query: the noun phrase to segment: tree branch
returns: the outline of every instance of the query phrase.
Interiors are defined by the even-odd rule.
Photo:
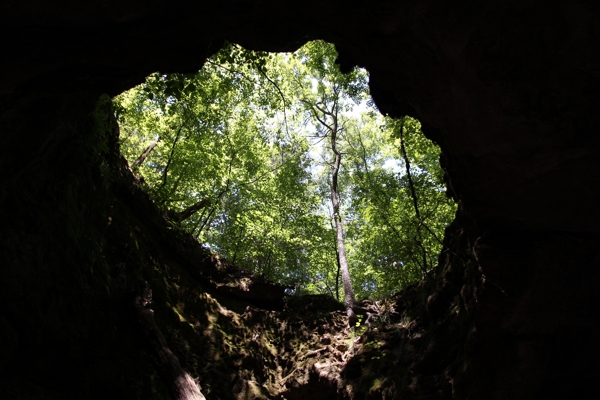
[[[280,95],[281,98],[283,103],[283,108],[284,122],[287,136],[289,137],[289,131],[288,127],[286,110],[287,108],[287,102],[283,93],[279,86],[278,86],[276,82],[275,82],[264,72],[262,68],[258,67],[257,68],[262,75],[275,87]]]
[[[156,146],[161,139],[160,135],[157,135],[157,137],[142,153],[133,163],[131,167],[132,169],[133,170],[137,168],[141,165]]]
[[[168,210],[167,213],[168,218],[172,220],[177,222],[181,222],[189,218],[193,215],[198,211],[206,207],[210,206],[212,202],[208,199],[202,199],[194,204],[179,212],[172,210]]]

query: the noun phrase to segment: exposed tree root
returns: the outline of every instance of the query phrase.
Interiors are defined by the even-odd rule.
[[[148,307],[152,301],[152,291],[148,284],[145,284],[140,295],[136,296],[134,304],[137,314],[137,319],[146,339],[154,354],[166,384],[170,388],[175,400],[206,400],[202,394],[199,386],[181,366],[178,359],[172,352],[167,344],[165,339],[154,321],[154,311]]]

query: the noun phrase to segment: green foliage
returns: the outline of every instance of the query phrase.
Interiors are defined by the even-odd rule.
[[[121,149],[135,173],[142,176],[153,199],[169,216],[191,214],[177,223],[233,263],[281,282],[299,287],[302,291],[335,294],[337,271],[335,238],[329,205],[329,156],[322,109],[334,107],[339,113],[340,131],[339,146],[344,155],[339,185],[342,199],[342,213],[347,224],[346,240],[355,289],[359,296],[384,296],[423,276],[423,269],[433,267],[441,246],[430,232],[441,238],[443,230],[453,217],[454,207],[445,197],[441,170],[438,163],[439,149],[422,135],[418,121],[408,118],[398,122],[382,117],[373,107],[368,97],[367,74],[361,68],[342,75],[335,63],[337,54],[333,45],[318,41],[309,43],[293,54],[271,54],[249,51],[235,45],[228,45],[210,59],[197,74],[152,74],[144,84],[114,98],[114,105],[121,127]],[[401,123],[404,127],[403,134],[422,217],[421,222],[416,218],[397,136]]]
[[[356,278],[367,293],[374,286],[380,294],[390,294],[422,277],[425,270],[434,268],[442,245],[438,239],[442,239],[444,229],[452,220],[456,207],[445,195],[442,171],[438,161],[440,149],[423,136],[418,120],[406,117],[401,122],[386,118],[379,128],[369,126],[365,121],[353,139],[356,160],[351,173],[353,193],[351,208],[355,216],[348,229],[348,235],[355,247],[353,254],[355,270],[362,271]],[[404,162],[400,153],[397,132],[401,124],[405,130],[404,139],[411,165],[411,170],[423,223],[416,218]],[[421,238],[416,234],[421,224]],[[421,255],[425,248],[425,263]]]

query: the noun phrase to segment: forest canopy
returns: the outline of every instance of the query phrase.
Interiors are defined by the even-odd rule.
[[[353,289],[357,296],[375,298],[391,294],[422,278],[436,265],[444,229],[454,217],[455,204],[446,197],[438,147],[422,135],[419,121],[409,117],[397,120],[382,116],[369,97],[367,71],[357,68],[343,75],[335,62],[337,54],[333,45],[320,41],[308,43],[294,53],[275,54],[251,51],[231,43],[209,59],[197,74],[153,74],[142,84],[116,97],[114,103],[121,131],[121,150],[135,174],[141,178],[146,190],[172,223],[191,233],[210,249],[236,265],[290,286],[303,293],[327,293],[339,299],[343,297],[339,240],[343,242]]]

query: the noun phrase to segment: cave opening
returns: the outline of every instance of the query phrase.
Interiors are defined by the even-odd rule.
[[[342,157],[339,168],[340,205],[345,227],[343,234],[355,291],[359,298],[380,298],[394,294],[420,279],[430,278],[442,246],[443,231],[453,219],[456,207],[446,197],[439,148],[423,135],[420,123],[412,118],[394,119],[382,116],[369,94],[367,70],[356,68],[343,75],[339,70],[336,47],[322,40],[306,44],[294,53],[271,53],[248,50],[234,44],[227,44],[207,61],[197,74],[152,74],[143,84],[116,97],[113,101],[120,128],[120,148],[143,186],[171,223],[190,233],[209,249],[233,264],[287,286],[289,294],[327,294],[340,300],[341,281],[331,197],[332,151],[332,128]]]
[[[599,196],[598,129],[598,6],[590,2],[381,2],[300,2],[262,1],[214,3],[200,2],[101,2],[52,4],[36,0],[12,3],[0,13],[6,34],[0,88],[2,143],[0,275],[0,398],[170,398],[169,391],[131,313],[131,299],[146,282],[152,287],[156,323],[184,369],[197,378],[212,398],[471,398],[586,398],[594,391],[599,376],[598,257]],[[271,51],[291,51],[310,38],[325,38],[337,44],[344,71],[357,64],[370,70],[370,88],[380,110],[393,116],[414,115],[423,125],[423,132],[442,146],[448,186],[459,203],[457,217],[443,235],[448,250],[442,252],[434,280],[408,287],[393,303],[403,314],[390,317],[390,324],[359,336],[365,346],[352,348],[348,337],[326,336],[339,314],[304,313],[323,308],[322,296],[281,315],[264,308],[282,299],[283,288],[236,274],[167,223],[113,150],[116,137],[109,103],[95,105],[102,92],[112,96],[143,81],[153,71],[195,72],[224,38]]]

